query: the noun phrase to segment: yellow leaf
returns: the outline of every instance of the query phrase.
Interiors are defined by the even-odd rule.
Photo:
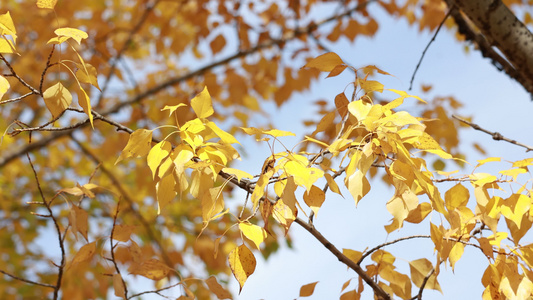
[[[60,37],[54,37],[48,40],[47,44],[60,44],[68,40],[71,37],[62,36],[58,36]]]
[[[179,104],[172,106],[165,105],[165,107],[160,111],[169,110],[169,117],[180,107],[186,107],[187,105],[183,103],[179,103]]]
[[[218,299],[231,299],[232,295],[217,282],[216,277],[212,276],[205,280],[205,281],[210,291],[217,296]]]
[[[265,188],[266,188],[270,179],[273,175],[274,173],[274,169],[270,169],[270,170],[260,176],[257,182],[253,192],[251,196],[251,200],[253,204],[253,210],[254,210],[258,207],[259,201],[263,196],[265,192]]]
[[[497,162],[501,161],[501,158],[499,157],[490,157],[482,160],[478,160],[478,165],[475,167],[479,167],[485,164],[485,163],[492,162],[498,161]]]
[[[306,190],[309,191],[315,182],[320,178],[324,177],[324,171],[317,168],[307,167],[309,161],[304,156],[300,155],[291,155],[290,158],[291,160],[284,164],[284,170],[288,176],[293,176],[295,183],[299,186],[306,187]]]
[[[344,63],[340,57],[335,53],[331,52],[320,55],[307,63],[304,67],[310,68],[314,68],[325,72],[330,72],[334,70],[336,66],[344,64]]]
[[[37,0],[37,2],[36,4],[38,8],[53,9],[54,9],[55,6],[57,2],[57,0]]]
[[[239,181],[241,181],[242,178],[252,179],[253,177],[252,175],[244,171],[232,168],[223,168],[222,171],[229,174],[234,175],[236,176]]]
[[[2,76],[0,76],[0,99],[2,99],[2,98],[7,91],[10,87],[9,81],[4,77]]]
[[[92,242],[90,243],[85,245],[81,247],[74,257],[72,263],[74,264],[82,262],[91,259],[96,250],[96,242]]]
[[[331,191],[340,195],[343,197],[342,193],[340,191],[339,187],[335,181],[334,182],[333,176],[328,173],[325,173],[324,175],[327,181],[329,188]]]
[[[531,204],[531,199],[525,195],[521,194],[512,194],[509,198],[505,200],[501,207],[501,212],[505,217],[507,219],[515,223],[518,229],[520,229],[523,217],[529,211]]]
[[[370,111],[372,107],[372,105],[367,103],[363,103],[363,101],[361,100],[356,100],[358,101],[351,102],[349,103],[348,108],[349,112],[354,116],[357,118],[358,122],[360,122],[364,121]]]
[[[360,263],[359,262],[362,257],[362,252],[350,249],[347,249],[343,248],[342,251],[343,255],[344,255],[354,262],[356,263]]]
[[[474,180],[472,183],[473,185],[482,187],[484,185],[490,183],[492,183],[497,180],[497,177],[493,175],[486,173],[475,173],[471,175],[470,174],[470,179]]]
[[[141,263],[140,265],[136,266],[129,270],[131,274],[140,275],[152,280],[158,281],[164,278],[168,275],[171,270],[167,265],[160,261],[156,259],[150,259]]]
[[[338,76],[340,74],[347,68],[347,65],[337,65],[328,75],[326,78]]]
[[[345,183],[350,193],[353,196],[356,206],[360,200],[370,191],[371,187],[366,177],[360,170],[356,170],[353,175],[346,178]]]
[[[79,88],[80,88],[81,93],[78,93],[78,102],[88,116],[91,124],[91,126],[94,130],[93,120],[93,116],[91,110],[92,109],[90,99],[84,89],[80,86]]]
[[[0,37],[0,53],[13,53],[15,52],[15,48],[12,42],[9,40],[1,39]]]
[[[72,227],[72,231],[77,241],[77,235],[78,231],[88,242],[88,213],[80,207],[73,205],[70,212],[68,217],[69,223]]]
[[[157,195],[158,206],[158,210],[157,214],[159,215],[164,208],[173,200],[176,195],[176,192],[174,188],[175,184],[175,180],[173,174],[169,174],[161,179],[156,185]]]
[[[17,36],[16,33],[16,29],[10,14],[9,11],[4,14],[0,15],[0,35],[9,35],[14,39],[12,40],[16,43]],[[14,51],[13,43],[9,42],[9,43]],[[11,53],[13,52],[9,52],[7,53]],[[6,39],[1,39],[4,40]]]
[[[463,185],[459,183],[450,189],[445,193],[445,204],[448,211],[452,211],[456,208],[462,206],[466,206],[470,197],[469,191]]]
[[[126,298],[125,290],[124,288],[124,284],[122,280],[122,278],[120,274],[113,274],[113,282],[114,292],[115,296],[122,298]]]
[[[116,225],[113,232],[113,239],[123,242],[125,242],[129,241],[131,235],[134,230],[135,230],[136,226],[132,225]]]
[[[212,106],[212,102],[211,97],[207,89],[207,87],[203,87],[205,88],[197,95],[191,100],[191,105],[194,111],[198,118],[207,118],[213,114],[214,110]]]
[[[72,102],[72,96],[68,90],[59,82],[54,85],[50,87],[45,91],[43,93],[43,97],[46,105],[48,109],[52,114],[53,118],[55,118],[62,114],[70,105]]]
[[[526,167],[532,165],[533,165],[533,158],[527,158],[529,159],[524,159],[519,161],[513,162],[512,167]]]
[[[420,288],[426,279],[427,275],[433,270],[433,266],[429,260],[423,258],[409,262],[412,282],[418,287]],[[429,278],[425,283],[425,288],[437,290],[442,293],[441,288],[436,278],[435,274],[432,274]]]
[[[99,90],[100,90],[97,79],[98,74],[96,68],[90,64],[86,63],[82,63],[84,64],[76,64],[76,65],[78,69],[76,72],[76,78],[81,82],[90,84],[97,88]]]
[[[65,37],[74,39],[78,44],[81,44],[81,40],[87,38],[88,34],[85,32],[81,30],[74,28],[70,28],[67,27],[63,28],[59,28],[54,31],[55,34],[59,37]]]
[[[282,199],[279,199],[274,206],[272,213],[273,217],[284,227],[285,231],[285,235],[287,234],[290,227],[292,223],[295,219],[297,215],[297,211],[295,207],[291,208],[284,203]]]
[[[348,112],[348,106],[350,102],[344,93],[344,91],[336,96],[334,101],[337,109],[337,110],[343,119],[344,118]]]
[[[383,92],[384,86],[384,85],[377,81],[367,80],[359,80],[359,82],[358,82],[362,89],[367,93],[369,93],[375,91],[381,93]]]
[[[359,294],[356,290],[352,290],[345,293],[340,296],[340,300],[359,300],[361,297],[360,292]]]
[[[415,224],[422,222],[425,218],[432,210],[431,204],[427,202],[423,202],[418,205],[416,209],[410,211],[409,214],[405,220],[406,221],[412,223],[417,223]]]
[[[152,172],[153,178],[154,180],[156,173],[157,169],[165,158],[167,158],[171,152],[172,146],[170,142],[163,140],[151,148],[147,156],[147,163],[149,167]]]
[[[301,286],[300,291],[299,297],[307,297],[311,296],[314,292],[315,287],[318,282],[319,281],[312,283],[311,283]]]
[[[287,180],[281,196],[281,200],[282,199],[284,204],[288,206],[291,210],[294,210],[297,202],[297,200],[295,196],[295,192],[297,188],[297,185],[295,184],[294,177],[290,176]]]
[[[250,239],[255,245],[259,250],[260,248],[260,244],[267,238],[267,234],[265,229],[259,226],[246,222],[243,222],[239,223],[239,228],[246,238]]]
[[[256,266],[256,260],[254,256],[250,250],[243,244],[243,245],[237,247],[230,252],[228,258],[229,264],[233,274],[239,283],[240,287],[239,293],[241,292],[244,285],[249,276],[253,274]]]
[[[173,151],[171,156],[175,155],[175,157],[173,157],[173,163],[176,168],[176,172],[181,175],[184,171],[185,165],[191,161],[191,160],[194,156],[193,149],[187,145],[183,144],[179,144]]]
[[[208,222],[218,215],[219,213],[223,211],[225,205],[223,196],[222,191],[222,186],[215,187],[208,189],[210,190],[205,191],[201,199],[202,207],[202,217],[204,222]]]
[[[449,261],[453,271],[455,264],[459,259],[460,259],[464,252],[464,244],[459,242],[456,242],[453,246],[450,252],[449,257]]]
[[[208,121],[205,125],[213,131],[220,138],[223,143],[231,144],[236,143],[236,144],[240,144],[233,135],[230,134],[220,129],[214,122]]]
[[[325,200],[325,194],[323,190],[319,188],[314,185],[312,185],[311,189],[305,193],[304,193],[303,197],[305,202],[311,209],[314,213],[316,216],[317,214],[319,209],[322,205]]]
[[[132,133],[129,137],[128,143],[123,150],[115,163],[115,165],[122,160],[126,158],[133,157],[142,157],[148,154],[151,149],[152,135],[152,131],[144,129],[138,129]]]

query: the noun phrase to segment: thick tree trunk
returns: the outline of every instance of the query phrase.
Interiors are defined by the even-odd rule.
[[[475,25],[484,37],[488,45],[484,47],[480,43],[480,39],[468,35],[467,38],[472,39],[479,45],[481,50],[485,56],[490,57],[501,66],[501,59],[496,58],[497,53],[489,46],[495,47],[504,55],[509,65],[504,64],[501,68],[523,85],[526,90],[533,96],[533,35],[527,28],[501,0],[445,0],[450,8],[459,8],[462,13]],[[454,17],[460,28],[465,26],[465,22],[461,26],[460,14],[455,14]],[[470,30],[471,35],[475,35],[474,31]]]

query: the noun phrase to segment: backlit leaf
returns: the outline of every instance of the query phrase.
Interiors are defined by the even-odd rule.
[[[74,39],[78,44],[81,44],[81,40],[87,38],[88,34],[85,32],[81,30],[74,28],[70,28],[67,27],[63,28],[59,28],[54,31],[55,34],[59,37],[65,37]]]
[[[316,216],[318,212],[318,211],[322,205],[325,200],[325,194],[323,190],[319,188],[314,185],[312,185],[311,189],[305,193],[304,193],[303,197],[305,202],[311,209],[314,213]]]
[[[179,103],[179,104],[173,106],[165,105],[165,107],[160,111],[168,110],[169,112],[169,117],[180,107],[186,107],[187,105],[183,103]]]
[[[172,147],[171,143],[167,141],[163,140],[151,148],[147,156],[147,163],[149,167],[152,172],[152,178],[155,178],[156,172],[158,168],[164,159],[168,157],[171,151]]]
[[[84,64],[76,64],[76,65],[78,69],[76,72],[76,76],[80,82],[86,83],[90,84],[100,90],[100,88],[98,84],[97,77],[98,76],[96,68],[90,64],[86,63],[82,63]]]
[[[236,278],[240,286],[239,293],[241,292],[244,285],[249,276],[253,274],[256,266],[256,260],[254,256],[250,250],[249,250],[244,244],[235,248],[230,252],[228,257],[229,265],[235,278]]]
[[[259,226],[246,222],[240,222],[239,224],[239,228],[244,235],[245,236],[252,241],[253,241],[258,250],[259,248],[260,250],[260,244],[266,239],[267,235],[265,229]]]
[[[130,237],[134,230],[135,230],[136,226],[132,225],[116,225],[113,232],[113,239],[123,242],[125,242],[129,241]]]
[[[130,134],[128,142],[115,163],[115,165],[122,160],[126,158],[133,157],[142,157],[148,154],[151,149],[152,135],[152,131],[145,129],[139,129]]]
[[[36,2],[37,7],[41,8],[50,9],[54,9],[55,6],[57,2],[57,0],[37,0],[37,4]]]
[[[157,213],[160,214],[162,210],[164,210],[167,205],[174,199],[176,195],[175,186],[175,180],[173,174],[170,174],[165,176],[156,184],[157,196],[158,205],[158,209]]]
[[[10,85],[8,81],[5,77],[1,76],[0,77],[0,101],[4,95],[10,87]]]
[[[113,274],[113,281],[114,295],[121,298],[126,298],[126,296],[124,286],[124,282],[123,284],[122,278],[120,274]]]
[[[304,67],[310,68],[314,68],[324,72],[330,72],[334,70],[336,66],[344,64],[344,63],[340,57],[335,53],[331,52],[320,55],[307,63]]]
[[[350,249],[347,249],[343,248],[342,251],[343,255],[344,255],[354,262],[356,263],[360,263],[359,262],[362,257],[362,252]]]
[[[88,116],[91,124],[91,126],[94,130],[93,118],[91,103],[89,96],[87,94],[84,89],[80,86],[80,91],[78,94],[78,102]]]
[[[411,279],[416,286],[420,288],[426,279],[425,279],[433,269],[433,266],[429,260],[423,258],[409,262],[411,274]],[[425,283],[425,288],[437,290],[442,293],[441,287],[437,281],[436,277],[433,273]]]
[[[197,95],[191,100],[191,105],[198,118],[207,118],[213,114],[214,110],[212,106],[212,102],[211,97],[207,89],[207,87],[203,87],[205,88]]]
[[[68,90],[59,82],[54,85],[50,87],[43,92],[43,97],[46,105],[48,109],[52,114],[53,118],[55,118],[62,114],[70,105],[72,102],[72,96]]]
[[[73,259],[72,262],[74,264],[78,263],[91,259],[96,250],[96,242],[91,242],[81,247],[76,254]]]
[[[156,259],[149,259],[144,261],[139,265],[135,266],[129,270],[131,274],[140,275],[152,280],[157,281],[167,277],[171,270],[167,265],[160,261]]]

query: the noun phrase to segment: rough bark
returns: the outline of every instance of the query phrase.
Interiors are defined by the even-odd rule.
[[[457,7],[463,14],[456,13],[452,15],[459,27],[460,32],[466,35],[468,39],[476,43],[484,56],[491,58],[497,67],[504,71],[511,77],[518,81],[533,97],[533,35],[527,28],[501,0],[445,0],[450,8]],[[463,18],[462,15],[466,16],[477,28],[483,37],[481,37],[473,30]],[[506,63],[503,61],[501,56],[490,47],[496,47],[505,57]]]

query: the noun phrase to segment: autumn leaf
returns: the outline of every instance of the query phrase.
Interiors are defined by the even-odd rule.
[[[172,269],[162,262],[156,259],[149,259],[145,261],[129,270],[131,274],[140,275],[152,280],[157,281],[162,279],[168,276],[168,275]]]
[[[345,64],[344,63],[340,57],[335,53],[331,52],[320,55],[307,63],[304,67],[305,68],[314,68],[324,72],[331,72],[339,65]]]
[[[89,96],[87,94],[84,89],[80,86],[80,91],[78,94],[78,102],[88,116],[91,124],[91,126],[94,130],[93,118],[91,103]]]
[[[299,297],[307,297],[311,296],[314,292],[316,286],[318,282],[314,282],[302,286],[300,289]]]
[[[5,77],[1,76],[0,77],[0,101],[4,95],[10,87],[10,85],[8,81]]]
[[[129,241],[130,237],[134,230],[135,230],[136,226],[132,225],[116,225],[113,232],[113,239],[117,240],[118,241],[125,242]]]
[[[98,76],[96,68],[90,64],[86,63],[82,63],[84,64],[76,64],[76,65],[78,69],[76,72],[76,78],[81,82],[90,84],[95,87],[99,90],[101,91],[101,90],[98,84],[97,76]]]
[[[186,107],[187,105],[183,103],[179,103],[179,104],[172,106],[165,105],[165,107],[160,111],[168,110],[169,112],[169,117],[180,107]]]
[[[211,97],[207,89],[207,87],[203,87],[205,88],[197,95],[191,100],[191,105],[198,118],[207,118],[213,114],[214,112],[212,105],[212,102]]]
[[[81,40],[87,38],[88,34],[85,32],[81,30],[75,28],[71,28],[65,27],[67,28],[59,28],[54,31],[54,33],[58,36],[54,38],[53,38],[48,41],[48,43],[58,44],[62,43],[70,38],[74,39],[78,44],[81,44]]]
[[[96,242],[91,242],[81,247],[78,251],[74,257],[71,264],[75,264],[91,259],[96,250]]]
[[[250,239],[259,250],[260,248],[260,244],[264,242],[264,240],[267,238],[267,234],[264,228],[261,227],[247,222],[240,222],[239,224],[239,228],[246,238]]]
[[[116,161],[115,165],[119,162],[126,158],[133,157],[142,157],[147,155],[151,149],[152,135],[152,131],[144,129],[139,129],[130,134],[129,139],[127,144]]]
[[[230,252],[228,257],[229,265],[235,278],[236,278],[240,286],[239,293],[241,292],[244,285],[249,276],[253,274],[256,266],[256,260],[254,256],[250,250],[243,244],[243,245],[237,247]]]
[[[312,185],[311,189],[305,193],[304,193],[303,197],[305,202],[311,209],[314,213],[316,216],[317,214],[319,209],[322,205],[325,200],[325,194],[323,190],[319,188],[314,185]]]
[[[126,298],[126,294],[125,292],[123,280],[120,274],[113,274],[113,281],[114,295],[118,297],[125,298]]]
[[[57,0],[37,0],[37,4],[36,2],[37,7],[41,8],[50,9],[54,9],[55,6],[57,2]]]
[[[72,102],[72,96],[68,90],[59,82],[54,85],[50,87],[43,92],[43,97],[46,105],[48,109],[51,113],[54,119],[60,115],[69,107]]]
[[[437,290],[442,293],[441,287],[437,281],[435,274],[432,274],[427,280],[426,277],[433,271],[433,266],[429,260],[423,258],[409,262],[411,274],[411,280],[416,286],[420,288],[425,283],[425,288]]]
[[[205,282],[212,293],[216,295],[218,299],[231,299],[232,297],[230,293],[219,284],[214,276],[210,276]]]

